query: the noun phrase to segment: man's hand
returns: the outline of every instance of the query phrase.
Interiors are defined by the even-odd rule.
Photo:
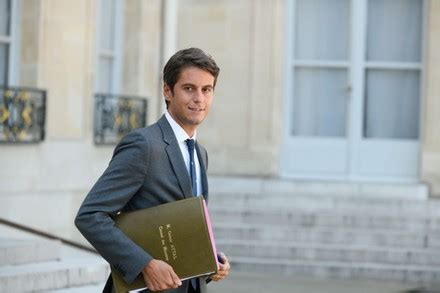
[[[182,285],[182,283],[179,278],[174,271],[172,267],[165,262],[158,260],[153,259],[144,268],[142,272],[143,278],[145,283],[147,287],[150,291],[156,291],[168,289],[172,288],[176,288]]]
[[[229,262],[227,258],[223,252],[219,252],[218,256],[219,258],[219,271],[215,274],[210,276],[210,278],[214,281],[219,281],[225,278],[229,273],[230,266]]]

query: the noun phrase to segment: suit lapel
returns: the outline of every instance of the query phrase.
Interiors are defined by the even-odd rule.
[[[191,181],[183,159],[181,151],[177,141],[175,137],[174,133],[165,116],[164,115],[159,119],[158,123],[161,129],[162,129],[164,142],[168,144],[166,147],[166,151],[170,162],[172,166],[174,173],[178,179],[179,185],[185,198],[192,197],[191,186]]]
[[[200,162],[202,182],[202,194],[204,197],[207,202],[208,200],[208,184],[206,170],[206,159],[204,155],[203,156],[199,146],[197,142],[195,145],[195,146],[197,153],[199,162]]]

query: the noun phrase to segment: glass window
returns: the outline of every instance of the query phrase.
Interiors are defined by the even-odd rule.
[[[367,46],[367,62],[372,61],[387,64],[387,68],[375,67],[366,69],[365,88],[364,131],[364,137],[371,138],[418,139],[419,135],[420,74],[420,69],[406,68],[408,62],[415,63],[420,63],[421,59],[422,37],[422,20],[423,0],[368,0]],[[399,68],[393,68],[397,61]]]
[[[11,8],[11,1],[7,0],[0,0],[0,85],[7,85],[9,77],[9,68],[10,50],[11,40],[10,36]]]
[[[99,77],[100,77],[99,81],[100,81],[99,85],[98,92],[103,93],[111,93],[112,91],[111,84],[113,68],[113,60],[114,59],[110,58],[101,57],[99,61]]]
[[[9,46],[8,44],[1,44],[0,42],[0,85],[6,85],[8,80],[8,74]]]
[[[118,72],[119,65],[122,61],[120,44],[117,43],[121,41],[121,36],[118,35],[122,30],[120,26],[122,26],[122,1],[118,0],[99,0],[99,6],[98,27],[97,38],[98,42],[97,49],[98,50],[97,73],[95,87],[96,91],[102,93],[114,93],[118,91],[120,74]]]
[[[294,92],[295,96],[293,114],[293,135],[308,136],[321,136],[340,137],[345,136],[346,130],[347,93],[346,89],[347,83],[347,70],[341,69],[298,68],[295,73]]]
[[[414,139],[418,139],[419,117],[419,86],[420,80],[419,75],[419,71],[413,70],[367,70],[366,81],[366,100],[364,136],[370,138],[385,138]]]
[[[116,23],[115,22],[115,0],[107,0],[102,2],[101,10],[100,27],[100,41],[101,49],[110,51],[114,49],[114,45],[115,27]]]
[[[350,0],[302,0],[297,2],[295,32],[296,37],[295,44],[295,54],[296,59],[316,59],[339,60],[347,60],[349,55],[350,10]]]
[[[422,30],[422,12],[423,6],[422,0],[368,0],[368,7],[367,60],[374,61],[420,62],[421,58]]]
[[[0,36],[9,36],[10,34],[10,22],[11,8],[11,4],[10,0],[0,0]]]

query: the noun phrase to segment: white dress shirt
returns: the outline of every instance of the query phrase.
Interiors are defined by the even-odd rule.
[[[164,115],[171,126],[179,145],[186,167],[189,175],[190,173],[190,159],[189,154],[188,147],[185,141],[188,139],[194,139],[196,142],[196,131],[192,137],[189,137],[185,131],[171,116],[167,110]],[[198,157],[196,147],[194,150],[194,160],[196,172],[197,196],[200,196],[202,193],[201,169]]]

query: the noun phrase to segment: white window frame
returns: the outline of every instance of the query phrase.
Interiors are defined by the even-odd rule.
[[[113,50],[104,49],[100,41],[100,35],[102,34],[100,25],[102,16],[102,7],[104,3],[109,2],[106,0],[97,0],[97,13],[96,38],[96,66],[94,86],[96,92],[103,92],[100,88],[100,81],[102,77],[100,75],[100,60],[103,58],[110,59],[112,66],[112,76],[109,82],[111,87],[109,91],[104,91],[106,93],[116,94],[120,92],[122,80],[123,48],[122,43],[123,42],[124,6],[124,0],[115,0],[115,12],[114,19],[112,23],[114,25],[113,34]]]
[[[19,12],[20,10],[20,0],[11,0],[11,19],[9,36],[0,35],[0,43],[9,45],[8,56],[8,64],[7,79],[6,86],[18,86],[18,69],[20,50],[19,42],[20,22],[19,20],[20,16]]]
[[[284,177],[290,178],[319,179],[363,181],[408,182],[418,182],[420,171],[420,155],[410,163],[417,166],[416,174],[407,176],[403,175],[394,176],[380,175],[367,175],[360,169],[360,160],[361,148],[365,145],[362,128],[362,120],[358,117],[363,117],[364,87],[366,69],[373,69],[420,70],[419,130],[418,139],[397,141],[396,144],[401,143],[406,149],[410,149],[412,154],[419,152],[420,144],[422,139],[424,98],[426,61],[425,56],[425,46],[426,42],[428,1],[422,0],[423,7],[422,12],[422,37],[421,60],[417,62],[377,62],[367,61],[364,55],[366,43],[366,26],[367,0],[351,0],[351,8],[352,18],[359,20],[354,23],[350,33],[350,57],[348,61],[324,62],[313,60],[296,60],[293,49],[294,41],[294,18],[293,14],[296,8],[296,0],[285,0],[285,29],[286,39],[284,57],[285,62],[284,69],[284,92],[283,127],[283,143],[281,147],[280,174]],[[291,169],[290,153],[293,152],[288,148],[292,146],[291,124],[293,86],[294,67],[320,67],[322,66],[337,68],[349,68],[349,77],[347,90],[351,92],[348,110],[346,140],[347,146],[340,156],[347,156],[346,171],[336,173],[333,169],[329,172]],[[294,140],[300,150],[306,151],[310,146],[323,145],[319,137],[307,137],[295,136]],[[337,138],[328,138],[324,145],[329,149],[339,147]],[[374,142],[387,144],[387,139],[370,139]],[[354,100],[354,96],[363,98]]]

